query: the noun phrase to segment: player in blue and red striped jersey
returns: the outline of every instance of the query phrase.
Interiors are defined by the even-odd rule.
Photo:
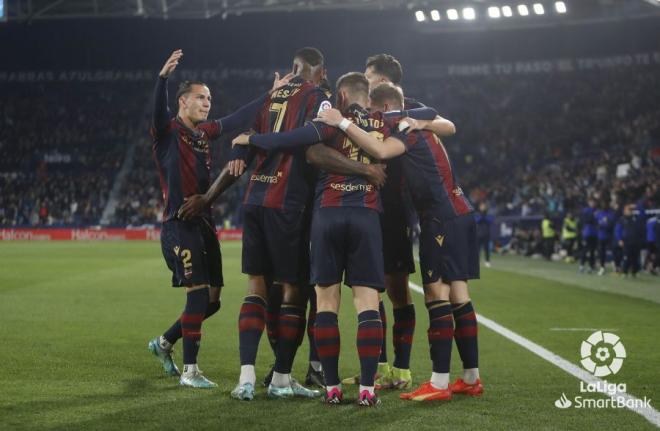
[[[238,384],[232,392],[234,399],[253,399],[256,376],[254,368],[259,341],[264,327],[267,299],[266,277],[282,285],[283,297],[277,322],[278,334],[275,363],[268,391],[269,396],[280,397],[296,396],[313,397],[321,394],[305,388],[290,376],[294,357],[303,334],[307,296],[300,281],[306,246],[302,240],[305,228],[304,212],[310,189],[306,174],[308,169],[305,147],[277,152],[255,151],[249,156],[254,159],[254,167],[249,173],[249,181],[244,200],[244,225],[242,259],[242,272],[248,275],[248,289],[239,317],[239,346],[241,361],[241,372]],[[277,91],[262,105],[253,128],[258,133],[287,131],[301,126],[321,110],[331,106],[324,93],[318,86],[325,74],[323,54],[315,48],[302,48],[295,53],[293,63],[294,78],[285,86]],[[236,159],[234,164],[244,165],[244,161]]]
[[[350,126],[345,130],[351,140],[374,157],[385,159],[401,156],[403,172],[410,187],[413,201],[421,223],[420,246],[420,264],[430,324],[428,333],[433,369],[431,380],[410,393],[402,394],[400,398],[418,401],[445,400],[451,399],[452,392],[479,395],[484,391],[479,378],[476,317],[468,294],[467,281],[479,277],[478,252],[473,208],[455,181],[454,174],[446,151],[435,134],[419,129],[423,126],[410,119],[404,119],[411,124],[413,131],[406,135],[396,134],[381,142],[357,127]],[[403,103],[402,93],[392,84],[382,84],[371,91],[370,96],[372,110],[400,110]],[[449,371],[452,343],[454,336],[464,367],[463,378],[449,385]],[[334,109],[321,112],[319,120],[337,127],[345,119]]]
[[[244,400],[251,400],[254,396],[254,386],[256,379],[254,368],[259,340],[264,329],[266,315],[264,289],[260,277],[251,276],[247,298],[241,309],[239,320],[239,341],[241,348],[241,375],[239,383],[232,392],[232,397]],[[317,141],[316,129],[312,128],[315,137],[309,143],[315,145],[305,146],[303,155],[309,163],[319,169],[344,175],[354,175],[368,178],[371,183],[380,186],[386,181],[383,167],[379,165],[368,165],[346,158],[339,152]],[[237,159],[227,164],[235,169],[225,169],[216,179],[205,194],[191,196],[181,209],[182,216],[187,219],[205,210],[231,183],[233,176],[241,174],[245,167],[245,160]],[[294,381],[290,381],[285,387],[269,387],[269,394],[276,396],[290,396],[292,392],[306,396],[311,393]],[[299,265],[302,269],[300,286],[308,286],[308,242],[297,237],[293,239],[305,245],[300,255],[301,261]],[[295,59],[294,66],[297,74],[308,82],[316,79],[314,72],[316,68],[312,67],[307,63],[301,64],[305,59],[301,57]],[[302,334],[304,320],[294,319],[302,325],[290,325],[294,314],[288,310],[284,324],[288,331],[287,338],[291,337],[292,329]],[[295,235],[297,229],[305,239],[309,228],[308,217],[303,214],[301,226],[296,225],[293,230]],[[281,248],[284,252],[289,243],[278,241],[271,236],[269,242],[272,254]],[[278,339],[275,343],[276,357],[280,338],[278,333]],[[276,378],[289,377],[280,373]],[[283,234],[280,232],[268,232],[272,234]],[[302,341],[299,336],[296,346]],[[276,329],[279,334],[279,321]],[[307,55],[304,50],[300,55]],[[304,294],[301,300],[304,305]]]
[[[218,385],[205,378],[197,366],[197,355],[201,338],[202,321],[217,312],[220,307],[220,291],[223,284],[220,250],[210,209],[206,208],[197,216],[185,221],[179,217],[180,209],[188,197],[206,192],[210,183],[210,141],[217,138],[223,133],[248,129],[254,119],[259,108],[267,98],[268,93],[229,116],[216,120],[206,121],[212,104],[209,88],[202,82],[182,82],[177,92],[178,112],[176,117],[171,117],[168,105],[167,82],[169,76],[176,68],[183,55],[181,49],[172,53],[160,72],[155,91],[153,120],[151,126],[154,158],[158,169],[165,204],[161,240],[162,251],[168,266],[172,273],[172,284],[176,287],[185,287],[187,299],[182,316],[161,336],[149,341],[149,349],[161,362],[167,374],[175,376],[181,374],[171,358],[172,346],[179,338],[183,338],[184,370],[180,378],[181,385],[202,388],[210,388]],[[282,81],[276,79],[275,88],[287,82],[289,77]]]
[[[409,274],[415,271],[412,247],[412,229],[417,223],[403,174],[400,156],[387,161],[388,180],[381,191],[383,210],[381,222],[385,268],[385,283],[387,294],[393,306],[394,322],[392,329],[392,341],[394,349],[393,367],[389,366],[387,356],[386,329],[386,316],[384,304],[380,302],[379,306],[384,329],[383,344],[379,360],[378,375],[376,382],[378,387],[404,389],[412,384],[412,375],[410,369],[410,353],[416,322],[415,310],[408,284]],[[365,75],[372,89],[383,83],[390,83],[400,87],[403,76],[402,66],[396,58],[388,54],[378,54],[369,57],[366,61]],[[403,108],[409,110],[425,106],[421,103],[406,96]],[[444,129],[436,131],[443,136],[454,134],[453,124],[448,123]],[[351,378],[343,380],[346,383],[352,383]]]
[[[317,286],[317,310],[315,334],[318,353],[323,365],[326,385],[326,402],[333,404],[340,403],[343,397],[338,374],[339,331],[337,317],[341,279],[345,272],[344,282],[353,288],[354,301],[358,312],[358,350],[361,366],[359,405],[371,406],[379,403],[374,391],[374,378],[377,367],[382,336],[378,307],[378,292],[383,290],[382,244],[378,216],[381,207],[378,192],[374,185],[358,176],[336,175],[321,170],[317,183],[311,237],[311,254],[312,280]],[[259,148],[274,150],[297,147],[322,140],[351,159],[369,164],[373,161],[336,129],[312,123],[293,131],[240,137],[234,140],[235,144],[251,144]],[[387,122],[381,113],[370,114],[365,108],[368,102],[368,83],[363,74],[355,72],[342,76],[337,83],[337,104],[356,125],[383,139],[395,125]],[[430,119],[437,114],[433,110]]]

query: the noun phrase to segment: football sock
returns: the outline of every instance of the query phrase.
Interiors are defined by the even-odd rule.
[[[291,377],[289,373],[285,374],[274,371],[272,376],[271,385],[277,387],[286,387],[291,385]]]
[[[168,341],[164,336],[159,336],[158,340],[160,348],[168,351],[172,349],[173,345],[173,344]],[[177,320],[178,325],[180,331],[180,320]]]
[[[266,329],[269,343],[274,354],[276,353],[276,346],[278,338],[278,328],[280,308],[282,304],[283,295],[282,290],[282,284],[274,283],[268,287],[268,301],[266,309]]]
[[[240,310],[238,322],[239,330],[239,352],[241,365],[254,365],[256,361],[256,357],[260,339],[265,327],[265,311],[266,303],[263,298],[255,295],[245,297],[245,298]]]
[[[179,319],[162,335],[160,340],[161,348],[169,351],[172,347],[182,336],[181,320]],[[213,315],[220,309],[221,305],[220,301],[215,302],[209,302],[206,311],[204,318],[205,320]]]
[[[313,287],[311,290],[309,302],[309,311],[307,321],[307,334],[309,346],[309,359],[310,363],[315,370],[318,371],[320,370],[320,363],[318,355],[316,349],[316,345],[314,339],[314,331],[316,316],[316,295]],[[318,370],[315,366],[314,363],[318,364]]]
[[[472,368],[470,369],[464,369],[463,372],[463,381],[467,384],[473,385],[479,378],[480,377],[478,368]]]
[[[358,314],[357,347],[361,370],[360,379],[360,385],[369,386],[374,386],[374,381],[378,366],[380,351],[382,344],[383,331],[381,322],[379,312],[375,310],[367,310]]]
[[[340,350],[340,337],[337,318],[337,314],[333,312],[320,312],[316,314],[315,331],[315,340],[317,352],[321,362],[324,371],[325,381],[328,386],[337,386],[340,382],[338,374],[338,362]]]
[[[478,329],[476,317],[472,302],[469,301],[465,303],[452,304],[452,311],[455,323],[455,328],[454,337],[463,365],[463,369],[474,369],[478,368],[478,348],[477,335]],[[472,384],[473,382],[465,382]]]
[[[446,389],[448,388],[449,380],[449,373],[442,373],[432,372],[431,382],[432,386],[436,388],[437,389]]]
[[[394,360],[393,366],[400,369],[410,369],[410,363],[411,348],[416,324],[414,304],[410,304],[403,307],[393,310],[394,318],[394,324],[392,329],[393,335]]]
[[[442,374],[449,373],[451,356],[452,342],[454,331],[454,325],[450,303],[446,301],[433,301],[426,304],[428,310],[430,325],[428,331],[428,339],[430,347],[430,354],[433,365],[433,372]]]
[[[183,342],[183,364],[197,364],[197,356],[200,346],[202,322],[208,305],[209,299],[208,289],[199,289],[187,293],[187,298],[185,307],[180,319],[181,323]]]
[[[369,386],[359,385],[359,389],[358,394],[361,394],[364,390],[368,391],[370,395],[374,395],[375,391],[375,387],[373,386]]]
[[[239,384],[242,385],[246,383],[250,383],[254,385],[256,381],[255,365],[242,365],[239,378]]]
[[[197,364],[185,364],[184,366],[183,375],[186,376],[197,373],[199,371],[198,366]]]
[[[302,340],[304,332],[304,323],[305,309],[291,304],[282,304],[280,310],[278,326],[278,339],[276,349],[276,358],[274,367],[274,371],[284,374],[290,374],[294,358],[300,341]]]
[[[386,334],[387,324],[387,318],[383,301],[381,300],[379,303],[379,312],[380,318],[382,325],[382,331],[383,333],[382,342],[379,360],[379,363],[388,363],[387,352],[387,338]]]

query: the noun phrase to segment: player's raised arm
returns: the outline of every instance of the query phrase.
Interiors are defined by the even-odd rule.
[[[319,169],[332,174],[350,176],[356,176],[364,178],[379,188],[385,184],[386,177],[385,170],[385,165],[379,164],[367,164],[349,159],[335,149],[329,147],[322,143],[310,146],[306,151],[306,157],[308,162]]]
[[[167,79],[176,68],[183,55],[182,50],[175,50],[170,56],[162,68],[159,74],[154,93],[154,108],[153,113],[152,126],[156,133],[163,131],[167,126],[171,117],[168,104]]]
[[[231,133],[240,130],[245,130],[251,127],[259,111],[271,94],[278,89],[287,84],[292,78],[294,74],[290,73],[281,78],[276,71],[272,88],[267,92],[256,99],[243,106],[233,113],[218,120],[221,126],[220,129],[224,133]]]
[[[401,140],[393,136],[381,141],[360,128],[342,116],[342,115],[337,109],[331,109],[320,112],[314,121],[321,122],[340,129],[356,144],[372,156],[381,159],[389,159],[405,153],[405,145]]]

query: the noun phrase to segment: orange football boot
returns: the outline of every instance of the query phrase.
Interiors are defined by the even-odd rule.
[[[432,386],[431,382],[429,381],[421,384],[419,388],[412,392],[400,394],[400,399],[416,401],[432,401],[451,400],[452,396],[451,389],[438,389]]]
[[[480,379],[477,379],[474,384],[468,384],[464,382],[464,380],[459,378],[455,382],[450,384],[449,387],[452,393],[461,394],[472,396],[479,396],[483,394],[483,386],[480,381]]]

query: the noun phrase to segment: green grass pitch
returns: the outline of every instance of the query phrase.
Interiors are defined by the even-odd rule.
[[[423,404],[399,401],[398,392],[380,391],[383,403],[380,409],[362,409],[350,404],[330,408],[317,400],[269,400],[261,387],[254,402],[233,401],[228,394],[237,381],[239,371],[237,317],[247,281],[240,271],[240,243],[222,243],[225,281],[220,312],[205,324],[199,362],[206,375],[219,384],[219,389],[203,391],[179,387],[177,379],[164,376],[157,362],[147,350],[147,341],[167,328],[177,317],[183,307],[183,291],[168,287],[169,277],[157,242],[63,242],[41,243],[0,243],[0,325],[3,340],[0,346],[0,429],[156,429],[160,430],[221,429],[305,430],[309,429],[448,430],[558,429],[595,430],[654,429],[643,417],[625,409],[557,409],[553,402],[564,393],[570,398],[579,394],[579,380],[482,325],[479,332],[481,372],[486,392],[481,398],[456,397],[451,402]],[[626,382],[628,392],[639,398],[648,397],[656,410],[660,399],[660,352],[658,338],[660,307],[660,283],[649,275],[633,280],[575,274],[575,266],[510,258],[495,259],[493,269],[482,269],[482,279],[471,284],[472,297],[478,312],[572,362],[579,365],[579,346],[591,331],[556,328],[608,328],[621,337],[628,354],[621,371],[609,381]],[[340,318],[342,333],[340,371],[343,378],[359,371],[355,343],[355,316],[349,290],[345,287]],[[413,376],[418,383],[431,376],[426,333],[428,321],[421,296],[414,294],[418,319],[412,361]],[[273,357],[264,335],[257,363],[258,379],[267,372]],[[306,339],[298,352],[293,374],[303,380],[307,365],[308,348]],[[452,358],[452,378],[460,374],[460,360],[455,349]],[[388,347],[391,362],[391,308],[386,301],[389,316]],[[356,399],[356,388],[348,388],[346,398]],[[180,363],[181,351],[177,344],[175,357]],[[420,285],[418,273],[410,279]]]

